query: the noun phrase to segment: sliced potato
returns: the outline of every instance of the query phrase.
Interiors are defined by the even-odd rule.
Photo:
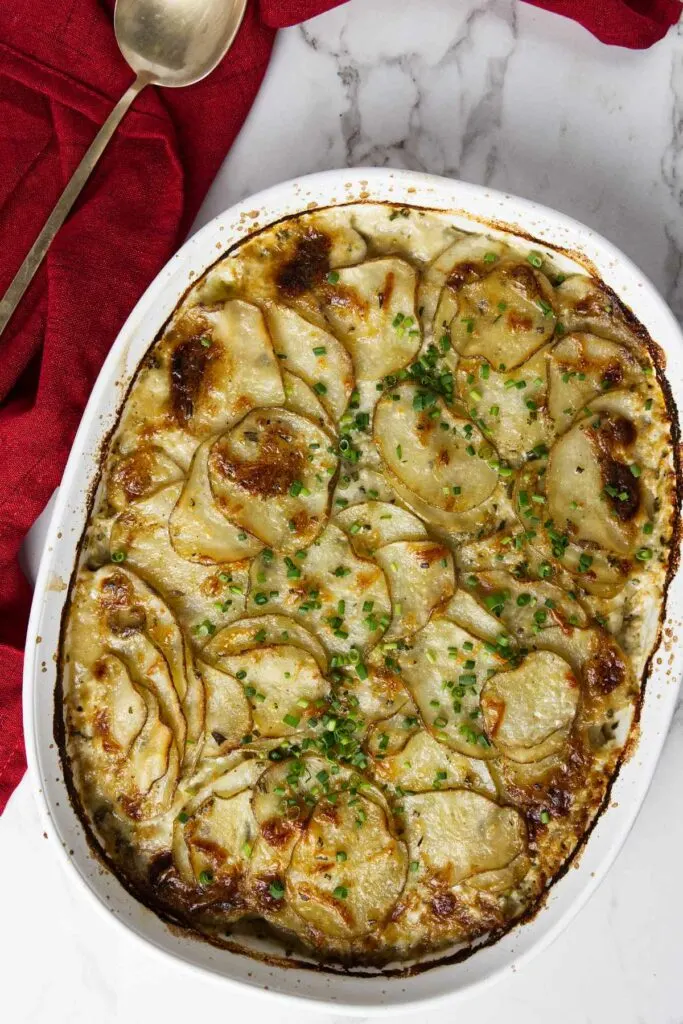
[[[353,208],[352,222],[354,226],[366,240],[373,256],[398,254],[418,263],[429,263],[453,243],[460,233],[452,226],[449,213],[433,210],[419,210],[387,205],[359,204]]]
[[[280,371],[261,311],[250,303],[235,299],[210,309],[195,307],[178,314],[155,349],[153,365],[144,367],[134,385],[126,406],[117,439],[123,453],[139,448],[141,437],[165,450],[171,458],[185,469],[199,440],[227,429],[253,408],[280,404],[285,400]]]
[[[212,795],[201,810],[185,828],[185,837],[195,881],[206,888],[231,876],[244,865],[246,859],[242,851],[249,843],[254,831],[253,817],[251,813],[249,790],[227,797]]]
[[[613,456],[609,442],[610,424],[587,418],[574,426],[557,441],[550,452],[546,477],[548,512],[558,530],[562,532],[568,531],[574,540],[589,542],[618,556],[627,557],[632,551],[636,535],[631,522],[639,504],[639,482],[631,473],[628,465]],[[595,422],[602,424],[598,427],[593,426]],[[612,496],[608,488],[615,492]]]
[[[135,681],[127,664],[114,654],[105,653],[88,669],[78,668],[73,685],[73,701],[67,712],[67,731],[78,757],[74,765],[75,775],[80,786],[95,806],[107,806],[118,814],[134,820],[144,820],[165,811],[172,798],[178,778],[179,759],[172,729],[161,719],[159,703],[153,691]]]
[[[129,756],[129,764],[140,794],[147,795],[154,784],[160,781],[170,770],[177,776],[179,763],[177,750],[172,731],[161,719],[159,704],[154,693],[141,685],[139,691],[142,696],[147,710],[144,726],[132,746]],[[173,765],[171,759],[173,755],[174,761]]]
[[[449,513],[466,511],[481,504],[493,494],[498,482],[498,473],[488,464],[493,451],[476,427],[467,420],[455,416],[439,399],[427,409],[423,408],[425,391],[415,384],[405,384],[384,395],[377,406],[374,422],[375,441],[384,461],[393,474],[420,499],[437,509]],[[438,420],[430,415],[430,411],[438,411]],[[393,400],[394,393],[400,397],[398,401]]]
[[[582,705],[580,711],[584,717],[594,717],[595,712],[610,719],[612,710],[621,708],[635,694],[637,687],[625,655],[615,640],[605,630],[597,628],[592,629],[565,631],[558,627],[545,631],[539,638],[537,644],[538,648],[556,654],[570,664],[573,670],[582,682]]]
[[[111,551],[125,553],[126,564],[161,595],[175,615],[196,648],[201,648],[211,634],[243,613],[248,585],[248,572],[244,565],[207,566],[194,563],[180,557],[171,545],[169,535],[169,520],[183,488],[183,484],[175,483],[162,488],[147,498],[135,502],[117,517],[112,527],[110,539]]]
[[[429,525],[436,536],[453,543],[460,545],[475,536],[481,538],[499,530],[514,513],[513,508],[507,494],[506,478],[500,477],[494,491],[482,504],[462,512],[443,510],[425,501],[409,488],[391,471],[387,471],[385,475],[393,490],[394,496]]]
[[[467,575],[465,581],[468,591],[490,612],[497,617],[508,632],[519,641],[530,641],[544,629],[555,627],[584,627],[587,623],[586,613],[577,600],[573,600],[562,588],[546,580],[535,580],[521,579],[503,570],[492,570]]]
[[[324,799],[318,804],[294,850],[286,878],[287,897],[296,913],[309,925],[327,935],[342,938],[360,937],[380,927],[389,915],[405,883],[407,860],[404,844],[393,836],[385,811],[380,803],[359,794],[356,798],[344,792],[333,805]],[[339,851],[346,855],[343,860],[337,857]]]
[[[401,369],[410,363],[419,350],[421,342],[421,333],[416,311],[416,272],[410,264],[398,258],[386,258],[368,261],[358,265],[340,269],[333,284],[329,288],[324,308],[326,318],[351,355],[357,380],[378,380]]]
[[[344,656],[353,646],[362,651],[377,641],[390,621],[391,607],[387,585],[383,572],[374,562],[361,559],[354,553],[344,532],[330,522],[315,543],[290,557],[263,552],[252,564],[249,607],[254,611],[264,608],[290,616],[315,633],[328,652]],[[263,605],[258,604],[264,599],[258,595],[268,598]]]
[[[555,301],[558,317],[567,332],[584,331],[628,345],[634,345],[635,339],[634,332],[618,300],[602,282],[585,274],[572,274],[555,289]]]
[[[487,766],[488,762],[468,757],[449,749],[426,732],[421,730],[412,735],[400,752],[381,757],[375,762],[374,771],[379,781],[399,787],[408,792],[424,792],[432,790],[458,788],[473,789],[495,799],[496,791]],[[378,725],[377,729],[380,737],[382,733]]]
[[[562,750],[577,712],[580,696],[580,684],[570,665],[561,657],[549,651],[537,651],[529,654],[518,667],[494,675],[484,685],[481,696],[481,706],[488,734],[502,753],[513,760],[523,762],[540,760]]]
[[[428,875],[436,875],[451,887],[466,881],[473,882],[477,875],[507,868],[515,859],[526,852],[527,841],[524,820],[518,811],[511,807],[502,807],[479,793],[462,789],[414,794],[405,798],[407,831],[410,855]]]
[[[481,641],[446,618],[435,617],[414,637],[410,650],[399,654],[403,680],[414,698],[427,729],[439,740],[460,753],[479,758],[495,756],[480,713],[479,694],[489,669],[497,668],[501,662],[496,655],[489,652]]]
[[[314,391],[301,378],[290,372],[283,371],[283,380],[285,391],[285,409],[307,418],[332,438],[335,432],[335,425],[329,414],[318,398]]]
[[[517,467],[531,449],[551,443],[554,433],[553,426],[546,409],[547,394],[546,373],[547,347],[535,354],[513,373],[501,372],[491,368],[484,359],[460,359],[455,377],[456,390],[471,417],[493,443],[502,458]]]
[[[401,709],[406,708],[406,714],[411,714],[410,707],[412,702],[409,692],[403,684],[400,674],[395,667],[387,666],[385,655],[388,649],[393,649],[393,644],[386,648],[382,645],[373,650],[368,657],[367,664],[368,675],[366,679],[354,678],[350,674],[345,677],[342,691],[358,702],[357,709],[364,724],[389,718]]]
[[[323,675],[327,673],[328,667],[326,654],[324,648],[312,633],[292,619],[282,615],[266,614],[241,619],[230,626],[217,633],[206,648],[205,655],[210,660],[241,653],[266,644],[291,644],[301,648],[315,659]]]
[[[466,631],[474,634],[489,643],[496,643],[501,637],[501,624],[494,616],[484,609],[471,593],[471,589],[468,585],[467,589],[458,588],[444,610],[444,616]]]
[[[421,520],[411,513],[397,505],[382,501],[369,501],[349,506],[335,515],[334,522],[345,531],[355,552],[361,557],[371,558],[378,549],[385,545],[400,541],[412,541],[421,540],[427,537],[427,532]]]
[[[445,288],[447,281],[456,266],[464,260],[480,263],[487,256],[499,259],[510,250],[500,241],[481,236],[467,234],[458,238],[434,260],[422,275],[418,296],[418,301],[426,337],[436,340],[445,335],[449,337],[449,326],[457,309],[457,300],[453,291]]]
[[[252,793],[252,807],[259,829],[250,864],[250,873],[256,877],[282,877],[289,863],[294,846],[304,830],[317,802],[327,793],[334,792],[349,775],[349,771],[320,757],[308,755],[300,758],[290,758],[272,765],[260,777]]]
[[[272,737],[289,736],[304,728],[308,718],[316,714],[315,701],[327,695],[329,688],[314,658],[300,647],[285,643],[269,645],[265,644],[233,654],[208,652],[219,669],[241,681],[250,704],[254,727],[260,737]]]
[[[263,545],[258,539],[230,521],[223,513],[214,499],[209,480],[208,465],[209,456],[216,438],[212,437],[200,445],[194,454],[187,478],[169,521],[170,538],[175,550],[182,558],[192,561],[207,563],[226,563],[252,557],[262,549]]]
[[[549,393],[548,398],[548,410],[559,433],[566,431],[577,416],[581,414],[587,403],[615,387],[642,378],[642,370],[632,351],[623,345],[586,333],[576,332],[564,337],[552,348],[548,362]]]
[[[361,236],[349,224],[345,211],[332,208],[304,214],[276,225],[246,241],[232,259],[220,261],[199,286],[198,297],[202,302],[214,302],[240,294],[262,301],[273,300],[292,306],[309,319],[325,326],[319,308],[318,293],[326,288],[328,273],[335,268],[360,262],[365,257],[366,245]]]
[[[439,278],[444,282],[434,314],[434,336],[445,332],[457,353],[465,357],[482,356],[496,369],[511,370],[521,365],[550,338],[554,330],[553,289],[545,275],[528,262],[523,262],[506,246],[483,237],[469,236],[447,250],[434,267],[431,280],[426,283],[431,306],[434,301],[430,294]]]
[[[552,288],[544,275],[527,264],[513,260],[502,263],[483,277],[469,277],[469,269],[465,270],[462,264],[454,270],[446,285],[457,293],[457,312],[450,324],[450,338],[454,348],[463,356],[483,356],[496,369],[510,371],[520,366],[552,336],[555,325]]]
[[[392,621],[385,635],[385,639],[408,636],[420,629],[427,623],[433,610],[453,595],[455,586],[452,554],[448,548],[429,540],[399,541],[384,546],[375,553],[375,559],[384,572],[388,582],[392,605]]]
[[[209,455],[209,477],[217,505],[231,521],[278,550],[291,551],[311,543],[323,528],[328,512],[330,480],[337,466],[328,435],[311,421],[294,413],[279,409],[264,409],[248,414],[236,428],[221,437],[213,446]]]
[[[125,665],[134,684],[152,690],[159,703],[162,719],[171,729],[181,756],[185,750],[186,724],[182,708],[189,694],[193,701],[196,696],[188,667],[190,655],[177,623],[162,600],[131,572],[120,567],[106,566],[93,573],[82,572],[73,598],[70,628],[75,654],[70,663],[70,671],[77,680],[83,671],[90,672],[104,653],[115,653]],[[199,735],[196,731],[191,738],[196,741]]]
[[[345,348],[333,335],[305,319],[289,307],[273,303],[266,307],[266,317],[275,352],[281,357],[282,368],[296,375],[313,389],[332,418],[338,420],[346,407],[354,385],[353,361]]]
[[[144,445],[124,455],[114,458],[110,464],[106,484],[106,493],[108,502],[115,511],[120,512],[131,503],[147,497],[159,489],[182,479],[184,475],[182,469],[160,448],[149,445]]]
[[[252,726],[251,709],[243,687],[237,679],[202,661],[198,661],[196,667],[203,684],[206,696],[205,746],[202,753],[203,757],[218,757],[239,746],[244,736],[250,733]]]
[[[553,559],[568,573],[575,577],[576,585],[596,596],[609,597],[616,595],[625,585],[632,563],[610,552],[601,551],[593,542],[587,543],[557,528],[554,519],[549,516],[546,498],[547,472],[545,459],[543,465],[531,463],[519,472],[515,485],[515,506],[517,514],[527,530],[520,538],[520,552],[535,551],[544,559],[535,567],[538,572],[553,577],[559,570]],[[578,519],[582,511],[578,501],[572,498],[568,508]],[[509,550],[503,562],[513,568],[519,557]],[[527,575],[528,569],[523,566],[522,571]],[[542,498],[541,504],[534,503]]]
[[[422,727],[417,706],[408,692],[408,698],[398,711],[389,717],[376,722],[369,731],[366,743],[367,748],[374,758],[382,758],[391,756],[403,750],[411,737],[421,731]]]

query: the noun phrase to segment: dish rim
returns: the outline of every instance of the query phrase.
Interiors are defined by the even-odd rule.
[[[411,1010],[445,1000],[468,997],[546,948],[576,915],[605,876],[627,836],[648,790],[674,710],[683,664],[683,650],[678,654],[674,636],[682,624],[673,611],[683,606],[683,575],[680,564],[671,579],[657,655],[669,647],[667,669],[652,662],[642,707],[640,740],[614,781],[612,796],[581,852],[576,871],[568,872],[552,886],[543,906],[530,922],[519,925],[463,962],[440,965],[409,978],[366,978],[260,964],[244,955],[218,949],[190,936],[177,934],[127,892],[107,870],[122,903],[136,923],[124,922],[106,901],[107,882],[101,883],[101,864],[84,844],[84,830],[66,794],[60,758],[51,732],[54,686],[46,687],[44,677],[57,679],[53,660],[40,662],[41,652],[56,650],[71,570],[64,581],[64,563],[75,564],[79,541],[88,510],[91,484],[99,469],[99,455],[141,358],[187,288],[241,239],[285,216],[317,206],[340,205],[356,201],[382,201],[445,209],[462,214],[475,224],[478,217],[520,238],[581,254],[632,310],[667,356],[667,379],[675,402],[683,409],[683,334],[666,303],[632,261],[596,232],[570,217],[536,203],[480,186],[405,170],[364,168],[320,172],[276,185],[230,207],[185,242],[145,291],[123,326],[99,374],[76,434],[45,540],[29,622],[24,671],[24,727],[30,776],[47,832],[96,905],[149,948],[218,979],[306,1006],[324,1003],[341,1013],[374,1015]],[[51,723],[46,744],[45,708]],[[222,969],[211,963],[221,957]]]

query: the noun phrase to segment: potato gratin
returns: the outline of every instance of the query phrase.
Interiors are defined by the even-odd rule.
[[[217,262],[184,298],[138,370],[106,452],[64,624],[59,718],[73,796],[99,850],[127,887],[164,918],[222,944],[265,930],[280,937],[282,948],[345,966],[384,965],[492,939],[531,911],[586,838],[636,728],[643,679],[658,632],[678,521],[673,413],[653,342],[607,287],[587,272],[559,274],[562,257],[493,232],[463,233],[444,212],[363,203],[307,212],[254,234]]]

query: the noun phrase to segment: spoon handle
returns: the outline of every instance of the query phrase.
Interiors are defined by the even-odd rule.
[[[147,75],[139,75],[122,96],[111,112],[80,162],[53,209],[44,226],[20,267],[0,303],[0,336],[5,328],[48,250],[51,243],[67,216],[121,120],[137,95],[149,82]]]

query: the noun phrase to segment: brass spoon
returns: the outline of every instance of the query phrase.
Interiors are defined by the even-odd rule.
[[[39,235],[0,302],[0,336],[14,312],[54,238],[127,110],[144,87],[150,84],[168,87],[180,87],[193,84],[206,76],[215,68],[232,44],[244,16],[247,0],[116,0],[114,28],[120,50],[137,77],[114,107],[73,174]]]

